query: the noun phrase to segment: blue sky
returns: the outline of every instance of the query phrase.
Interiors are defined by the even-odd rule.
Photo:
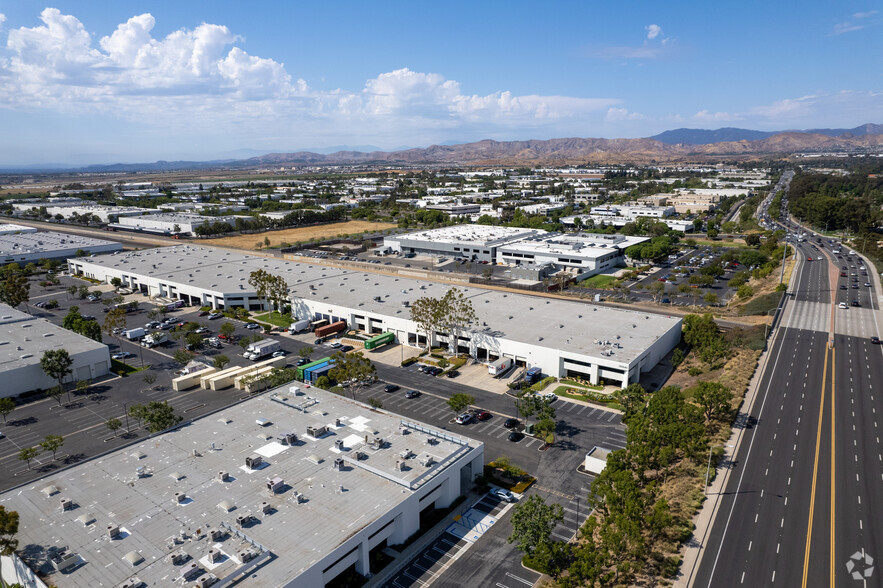
[[[536,139],[563,137],[644,137],[677,127],[714,128],[729,126],[766,130],[846,127],[883,122],[883,14],[874,2],[696,2],[553,2],[348,2],[112,1],[36,3],[12,0],[0,5],[0,165],[55,163],[72,164],[215,158],[346,145],[371,145],[386,149],[454,141]]]

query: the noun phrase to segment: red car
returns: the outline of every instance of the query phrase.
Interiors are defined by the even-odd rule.
[[[475,413],[475,417],[477,420],[482,421],[489,419],[492,415],[488,411],[480,410]]]

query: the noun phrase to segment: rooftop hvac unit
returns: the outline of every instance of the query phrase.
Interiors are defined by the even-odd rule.
[[[336,458],[333,463],[333,465],[332,469],[340,471],[344,470],[343,469],[344,460],[341,458]]]
[[[207,558],[210,563],[214,563],[218,561],[222,558],[222,554],[219,550],[212,548],[208,550]]]
[[[120,584],[118,588],[140,588],[143,583],[140,579],[136,577],[132,577],[127,579]]]
[[[170,554],[170,562],[174,565],[180,565],[184,563],[189,559],[189,555],[184,551],[180,549]]]
[[[260,466],[264,462],[261,456],[256,454],[252,454],[251,456],[246,457],[245,461],[246,465],[249,469],[255,469]]]
[[[272,493],[276,493],[281,492],[284,486],[284,482],[282,478],[276,477],[277,478],[267,479],[267,486],[268,490]]]
[[[219,529],[213,529],[209,532],[210,540],[216,542],[222,541],[226,534],[223,530]]]
[[[335,449],[342,451],[344,450],[344,442],[342,439],[338,439],[334,441],[334,445]]]
[[[294,446],[297,442],[298,439],[296,433],[286,433],[282,435],[282,439],[283,443],[289,446]]]
[[[249,550],[248,550],[237,553],[237,557],[242,563],[246,563],[255,557],[256,555],[255,553]]]
[[[240,527],[247,527],[252,521],[253,516],[249,513],[244,514],[244,515],[236,517],[236,524]]]
[[[182,492],[176,492],[175,495],[175,502],[179,504],[185,502],[187,498],[186,494]]]
[[[434,459],[433,456],[427,456],[423,457],[420,461],[421,465],[425,467],[429,467],[430,466],[434,463]]]
[[[120,529],[118,525],[112,524],[107,524],[107,535],[109,539],[114,539],[119,538],[120,534]]]
[[[222,482],[226,482],[229,481],[230,477],[227,471],[219,471],[217,477],[218,481]]]
[[[398,471],[402,471],[404,466],[404,462],[401,460],[396,460],[395,465],[395,470]]]
[[[191,562],[184,567],[181,571],[181,577],[186,581],[190,581],[200,575],[202,571],[196,562]]]
[[[299,504],[304,501],[303,500],[303,496],[300,492],[296,491],[295,491],[292,496],[292,500],[295,504]]]
[[[260,504],[261,509],[261,513],[266,515],[267,514],[271,512],[273,508],[268,502],[264,501]]]
[[[67,498],[61,498],[60,501],[60,507],[62,511],[64,511],[71,510],[73,507],[73,503],[71,499]]]
[[[307,426],[307,434],[316,438],[319,438],[327,433],[327,428],[324,426]]]
[[[353,458],[358,461],[359,460],[365,459],[366,455],[366,454],[360,451],[356,451],[353,455]]]
[[[401,452],[400,453],[400,457],[403,459],[408,459],[412,454],[410,450],[411,449],[405,449]]]
[[[371,441],[370,446],[371,448],[376,450],[381,448],[382,447],[384,442],[382,438],[378,437],[376,437]]]

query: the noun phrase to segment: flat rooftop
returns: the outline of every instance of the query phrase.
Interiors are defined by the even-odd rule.
[[[116,586],[134,574],[149,586],[178,580],[183,566],[171,563],[169,555],[182,549],[202,569],[222,579],[240,566],[244,549],[273,554],[252,573],[244,585],[269,588],[283,585],[328,555],[359,530],[390,512],[415,491],[481,443],[398,417],[322,390],[304,387],[298,396],[286,385],[190,424],[1,495],[0,504],[20,514],[19,539],[21,551],[42,555],[43,571],[52,571],[48,559],[61,549],[79,555],[85,563],[69,573],[53,573],[48,580],[58,587]],[[214,564],[207,558],[209,548],[220,550],[222,558]],[[263,464],[251,468],[245,464],[248,456],[261,456]],[[226,539],[205,536],[218,528],[229,531]],[[107,525],[119,526],[119,538],[109,539]],[[249,514],[258,520],[239,526],[237,518]],[[61,497],[71,500],[73,508],[61,511]],[[284,435],[295,432],[298,440],[289,445]],[[276,492],[269,491],[268,481],[278,479]],[[406,463],[402,472],[396,469],[396,460]],[[227,481],[220,481],[219,472],[229,473]],[[344,460],[341,470],[334,466],[337,459]]]
[[[93,248],[100,248],[117,246],[116,249],[122,249],[122,245],[116,242],[65,233],[48,231],[44,232],[13,234],[0,234],[0,257],[7,257],[26,254],[45,253],[50,254],[57,251],[61,251],[82,249],[87,251]]]
[[[537,229],[531,229],[482,225],[472,225],[466,224],[415,232],[390,237],[394,240],[417,241],[426,241],[436,243],[459,244],[470,244],[478,246],[494,246],[544,232]]]
[[[44,351],[65,348],[73,354],[98,349],[106,349],[105,345],[53,324],[46,320],[15,309],[5,304],[0,303],[0,372],[39,363]]]
[[[134,274],[223,294],[242,295],[255,293],[248,283],[249,273],[259,268],[285,278],[293,297],[316,301],[326,300],[330,303],[377,314],[408,319],[411,311],[403,305],[425,296],[441,298],[450,287],[458,287],[471,300],[478,318],[475,331],[494,336],[573,353],[597,357],[603,350],[610,361],[628,363],[638,357],[653,343],[681,322],[677,317],[630,310],[615,309],[599,305],[457,285],[453,286],[409,277],[378,274],[290,261],[252,256],[221,249],[190,245],[167,247],[84,258],[83,263],[101,265]]]
[[[36,232],[39,230],[33,227],[21,225],[6,223],[0,223],[0,235],[3,235],[13,233],[31,233]]]
[[[557,255],[575,255],[583,257],[597,257],[618,249],[623,250],[631,246],[649,240],[645,237],[614,235],[586,234],[551,234],[546,236],[537,236],[507,244],[500,249],[507,251],[524,251]]]

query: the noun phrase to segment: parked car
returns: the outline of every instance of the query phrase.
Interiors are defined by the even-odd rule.
[[[455,421],[458,424],[463,425],[467,424],[471,422],[473,418],[472,414],[468,413],[463,413],[456,418]]]
[[[419,391],[415,390],[408,390],[405,394],[405,398],[411,399],[419,397],[421,394]]]
[[[194,332],[198,334],[206,333],[210,330],[205,327],[200,327],[194,330]]]
[[[524,434],[519,431],[512,431],[508,436],[508,440],[512,442],[517,442],[523,439],[524,438]]]
[[[497,497],[505,502],[514,502],[517,500],[511,491],[500,488],[495,488],[491,490],[491,494]]]
[[[255,329],[260,329],[261,325],[257,323],[247,323],[243,326],[248,329],[254,330]]]
[[[334,349],[337,349],[342,347],[342,344],[336,341],[331,343],[330,342],[329,346]]]
[[[504,422],[503,426],[506,428],[513,428],[518,426],[519,422],[517,419],[513,418],[507,418]]]
[[[433,376],[437,376],[442,373],[443,369],[438,367],[431,366],[425,370],[425,374],[426,373]]]
[[[869,341],[873,344],[880,344],[880,338],[876,336],[872,336]]]
[[[208,315],[208,319],[212,320],[220,318],[224,315],[223,314],[219,312],[213,312]]]
[[[342,345],[339,349],[340,352],[345,353],[354,349],[354,347],[350,345]]]
[[[134,353],[128,352],[118,352],[120,353],[113,354],[111,358],[119,360],[121,359],[125,359],[130,357],[134,357]]]
[[[459,372],[456,370],[451,370],[447,372],[446,371],[445,376],[449,378],[454,378],[458,376]]]
[[[286,355],[286,351],[282,350],[278,350],[271,355],[272,358],[281,357],[285,356]]]
[[[295,363],[296,366],[301,366],[306,364],[310,362],[310,358],[299,358]]]
[[[400,389],[400,386],[399,386],[395,384],[387,384],[384,388],[384,392],[390,393],[394,392]]]
[[[544,398],[547,402],[551,403],[556,402],[558,398],[556,394],[552,393],[545,393]]]
[[[490,412],[484,410],[480,410],[475,413],[475,418],[480,421],[484,421],[489,419],[492,416]]]

